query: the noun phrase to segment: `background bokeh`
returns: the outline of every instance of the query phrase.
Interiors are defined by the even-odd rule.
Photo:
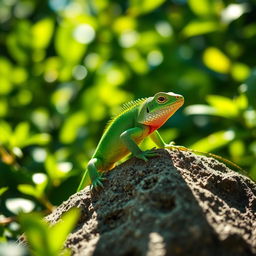
[[[242,167],[252,179],[256,179],[256,72],[255,68],[256,52],[256,6],[254,1],[208,0],[74,0],[50,0],[46,1],[28,0],[0,0],[0,202],[0,241],[15,239],[21,232],[16,217],[20,210],[27,212],[34,211],[46,212],[52,210],[53,205],[58,205],[76,191],[83,171],[99,140],[107,120],[119,111],[122,103],[138,98],[151,96],[160,91],[171,91],[185,95],[185,105],[159,131],[167,141],[174,140],[177,144],[206,152],[212,152],[233,161]],[[143,146],[148,147],[154,146],[147,140]]]

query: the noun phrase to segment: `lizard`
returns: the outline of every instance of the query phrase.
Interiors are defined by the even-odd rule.
[[[153,149],[144,151],[141,150],[138,145],[148,136],[152,139],[155,144],[160,148],[177,149],[183,151],[188,151],[196,154],[214,158],[232,167],[243,174],[247,173],[243,169],[234,163],[218,155],[208,152],[203,152],[187,148],[183,146],[174,145],[174,142],[168,143],[165,142],[157,130],[184,104],[184,96],[171,92],[159,92],[152,97],[144,98],[126,103],[123,107],[122,111],[110,121],[106,127],[95,151],[87,166],[77,191],[89,185],[97,189],[98,185],[103,187],[102,181],[105,180],[103,173],[112,169],[115,165],[115,163],[130,153],[131,153],[137,158],[146,161],[151,157],[159,156]],[[108,151],[111,147],[112,151]]]
[[[184,104],[184,98],[182,95],[171,92],[158,92],[152,97],[144,98],[129,102],[124,105],[122,111],[111,120],[106,127],[93,155],[91,159],[88,163],[77,191],[91,184],[94,189],[100,186],[104,187],[102,181],[104,180],[103,173],[113,168],[116,162],[131,153],[137,158],[146,161],[151,157],[159,156],[153,149],[142,151],[138,145],[147,137],[149,136],[158,147],[163,148],[167,147],[169,144],[165,143],[157,130]]]

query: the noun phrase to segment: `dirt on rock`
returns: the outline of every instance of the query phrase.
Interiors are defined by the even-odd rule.
[[[81,256],[94,255],[141,256],[162,256],[167,255],[174,256],[178,255],[187,256],[244,256],[256,255],[256,185],[250,179],[231,170],[217,160],[188,152],[176,150],[171,151],[158,149],[159,157],[152,158],[147,162],[133,158],[118,166],[106,175],[107,181],[104,182],[104,189],[93,193],[87,188],[75,194],[57,208],[47,219],[50,223],[55,223],[60,219],[62,214],[73,207],[79,207],[82,211],[81,217],[76,227],[66,240],[66,246],[71,249],[72,255]]]

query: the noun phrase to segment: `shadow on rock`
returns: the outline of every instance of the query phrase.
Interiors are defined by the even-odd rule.
[[[74,255],[118,255],[123,256],[144,255],[151,256],[176,255],[217,256],[255,255],[256,249],[256,234],[255,230],[256,224],[256,186],[251,180],[230,170],[223,164],[214,159],[195,155],[188,152],[157,150],[161,157],[153,158],[146,162],[133,158],[106,174],[107,181],[104,183],[105,187],[98,192],[91,193],[88,188],[74,195],[56,209],[52,214],[47,217],[48,222],[56,223],[63,213],[73,207],[79,207],[82,211],[82,215],[76,228],[67,240],[66,246],[70,248]]]

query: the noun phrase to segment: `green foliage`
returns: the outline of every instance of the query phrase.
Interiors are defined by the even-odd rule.
[[[107,120],[113,115],[119,112],[121,104],[133,99],[150,96],[160,91],[172,91],[183,94],[185,98],[185,107],[171,118],[161,130],[166,140],[174,140],[178,144],[201,151],[209,151],[231,160],[240,165],[256,181],[256,80],[255,57],[256,23],[254,18],[255,6],[254,1],[241,2],[221,0],[184,0],[136,0],[118,1],[98,0],[22,1],[14,0],[10,1],[4,0],[0,3],[0,168],[0,241],[15,240],[21,231],[17,226],[16,216],[19,211],[49,211],[75,192],[81,178],[82,173],[98,142]],[[155,146],[148,139],[142,146],[146,148]],[[36,220],[34,225],[48,231]]]
[[[191,105],[185,108],[185,112],[189,115],[201,115],[206,116],[210,115],[222,118],[230,119],[233,125],[229,129],[216,131],[192,144],[191,147],[196,150],[209,152],[220,148],[227,147],[232,160],[233,160],[244,166],[247,160],[256,158],[254,153],[255,141],[250,139],[255,137],[256,119],[256,112],[247,96],[248,87],[244,83],[240,88],[240,92],[238,96],[232,99],[218,95],[207,95],[206,99],[207,105]],[[255,166],[253,165],[249,175],[255,180]],[[251,78],[248,79],[250,82]]]
[[[40,256],[44,256],[46,255],[51,256],[55,256],[60,255],[60,251],[63,249],[64,243],[67,237],[74,227],[79,217],[80,213],[77,208],[73,208],[63,215],[62,219],[59,222],[52,226],[50,226],[42,219],[42,215],[34,214],[21,214],[19,217],[22,229],[25,233],[26,240],[28,241],[32,255]],[[66,251],[62,251],[61,255],[70,255],[69,250],[64,250]]]

